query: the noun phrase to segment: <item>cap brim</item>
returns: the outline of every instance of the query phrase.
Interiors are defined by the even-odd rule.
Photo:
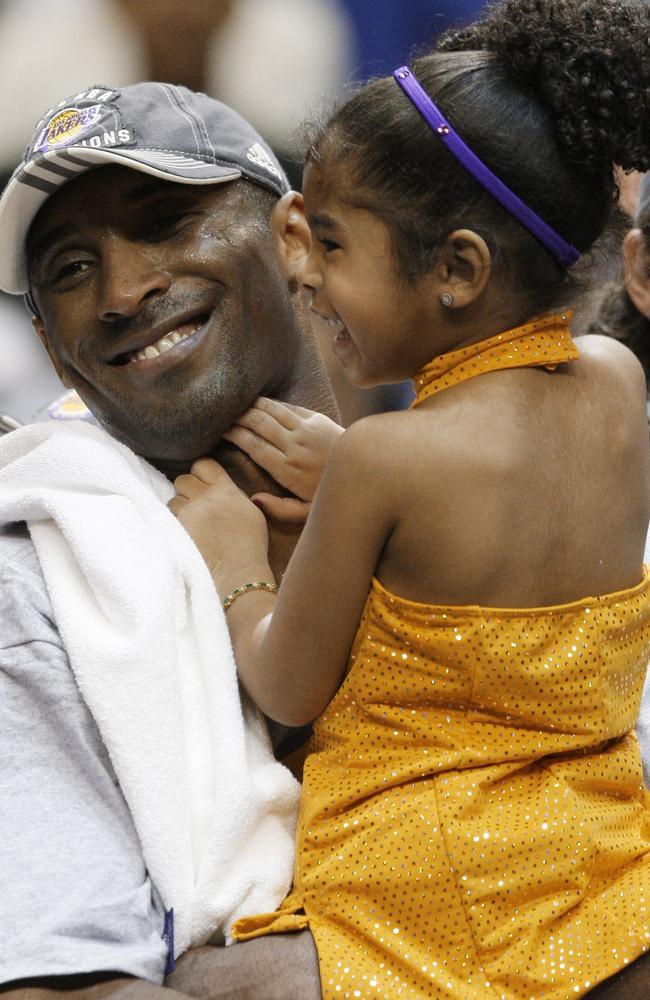
[[[24,294],[28,289],[25,243],[30,226],[42,205],[58,188],[91,168],[106,164],[119,164],[166,180],[187,184],[216,184],[238,179],[243,173],[235,166],[210,163],[175,152],[157,150],[111,149],[82,146],[69,146],[59,151],[48,151],[37,159],[19,167],[5,188],[0,201],[0,289],[13,294]]]

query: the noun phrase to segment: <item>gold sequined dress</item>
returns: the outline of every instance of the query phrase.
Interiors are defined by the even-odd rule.
[[[634,588],[553,607],[517,609],[430,606],[399,598],[373,579],[343,684],[316,724],[305,768],[293,892],[277,913],[238,920],[233,933],[239,939],[309,926],[318,948],[323,1000],[386,998],[447,998],[451,1000],[567,1000],[581,995],[650,948],[650,797],[644,789],[634,730],[650,643],[650,574]],[[557,338],[564,319],[555,317],[527,326],[434,362],[415,378],[418,398],[491,368],[525,364],[554,365],[574,355],[567,331]]]

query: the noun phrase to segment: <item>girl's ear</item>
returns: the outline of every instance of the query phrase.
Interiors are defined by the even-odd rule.
[[[62,368],[55,353],[51,350],[48,338],[42,320],[37,317],[32,317],[32,325],[48,356],[55,370],[57,375],[65,388],[70,389],[72,386],[66,374]]]
[[[449,308],[457,308],[469,305],[478,299],[487,286],[492,271],[491,253],[483,237],[470,229],[459,229],[450,233],[437,256],[435,274],[438,296],[451,297]]]
[[[310,230],[305,216],[303,198],[299,192],[291,191],[281,197],[273,209],[270,217],[272,234],[283,271],[289,281],[296,281],[301,264],[308,255],[310,246]]]
[[[626,235],[623,242],[624,278],[626,289],[631,300],[640,313],[650,320],[650,252],[645,243],[643,232],[637,228],[629,231]]]

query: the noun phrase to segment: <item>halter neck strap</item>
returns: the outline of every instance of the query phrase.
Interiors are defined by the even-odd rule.
[[[578,358],[579,352],[571,336],[569,326],[572,314],[569,310],[561,314],[555,314],[536,318],[523,325],[439,356],[435,358],[412,377],[416,398],[411,406],[415,407],[438,392],[487,372],[523,367],[543,367],[552,371],[560,364]]]

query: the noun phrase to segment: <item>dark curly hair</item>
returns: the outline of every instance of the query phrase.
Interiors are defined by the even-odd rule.
[[[415,60],[411,66],[419,81],[464,140],[492,171],[566,240],[586,254],[603,231],[617,194],[612,165],[645,170],[650,164],[650,12],[648,5],[618,0],[507,0],[489,8],[483,20],[442,36],[435,51]],[[444,148],[393,79],[379,78],[357,90],[310,139],[306,161],[344,172],[344,182],[337,194],[353,204],[378,213],[391,229],[399,272],[409,281],[431,269],[439,246],[453,229],[466,226],[482,233],[492,251],[495,265],[512,288],[525,296],[531,311],[548,308],[566,297],[572,283],[568,273],[542,245],[495,201]]]

